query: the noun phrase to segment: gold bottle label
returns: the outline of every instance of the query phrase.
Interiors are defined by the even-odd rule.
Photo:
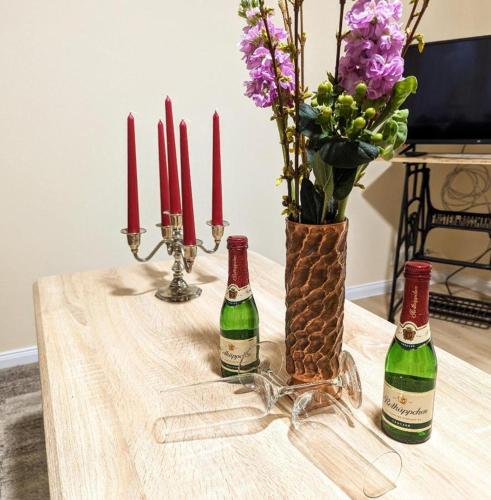
[[[426,343],[431,340],[431,332],[429,323],[419,327],[414,323],[410,321],[407,321],[399,324],[396,330],[395,337],[404,348],[409,349],[414,349]]]
[[[226,338],[222,336],[220,338],[221,366],[229,371],[238,372],[240,367],[247,371],[254,368],[254,365],[257,360],[257,349],[254,348],[258,340],[256,336],[248,339],[241,339],[239,340]]]
[[[385,382],[384,387],[384,391],[382,413],[382,419],[387,423],[400,430],[408,432],[421,432],[430,429],[433,415],[435,389],[425,392],[409,392],[398,389]]]
[[[236,304],[242,302],[246,300],[252,296],[252,292],[250,284],[239,288],[236,284],[232,284],[227,287],[225,297],[226,301],[232,304]]]

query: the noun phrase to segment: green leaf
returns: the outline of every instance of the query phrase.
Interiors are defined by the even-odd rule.
[[[396,83],[393,89],[391,97],[389,101],[377,120],[373,126],[377,127],[381,125],[394,114],[405,101],[409,95],[416,92],[418,84],[416,77],[412,76],[409,76],[404,79]]]
[[[333,171],[333,167],[327,164],[322,160],[318,151],[308,151],[308,155],[309,163],[314,173],[316,184],[323,192],[323,205],[318,223],[323,223],[327,215],[329,204],[332,200],[334,187]]]
[[[345,198],[349,195],[353,188],[357,174],[357,169],[334,168],[334,174],[333,172],[334,182],[334,187],[333,196],[337,201],[341,200]]]
[[[425,46],[425,44],[424,35],[420,33],[416,35],[415,38],[418,42],[418,50],[420,54],[423,53]]]
[[[400,109],[393,114],[392,118],[394,121],[401,122],[407,122],[409,115],[409,110],[407,109]]]
[[[321,158],[319,152],[309,152],[309,162],[312,167],[316,182],[319,186],[324,192],[327,199],[332,198],[333,184],[333,170],[331,166],[326,164]]]
[[[394,147],[393,145],[389,145],[385,148],[384,148],[381,154],[382,159],[389,161],[394,157]]]
[[[321,224],[322,211],[324,199],[322,192],[318,190],[308,178],[304,177],[302,181],[300,193],[301,203],[301,222],[305,224]]]
[[[397,134],[396,139],[394,143],[394,149],[397,149],[405,143],[407,138],[408,132],[408,126],[406,122],[397,122],[398,131]]]
[[[404,110],[399,110],[392,116],[392,120],[397,123],[397,131],[396,138],[393,145],[395,150],[401,146],[406,142],[408,131],[408,127],[407,122],[409,114],[409,109],[402,109]]]
[[[370,162],[378,157],[379,153],[378,147],[362,141],[351,141],[335,140],[325,143],[320,149],[320,157],[327,164],[339,169],[356,169],[359,165]]]
[[[385,123],[383,130],[383,136],[384,142],[388,144],[393,145],[395,141],[397,136],[398,128],[397,122],[392,119],[391,119]]]
[[[319,114],[319,110],[313,107],[306,103],[300,103],[299,110],[299,131],[304,135],[309,138],[315,135],[319,135],[323,132],[321,128],[317,122],[317,118]]]

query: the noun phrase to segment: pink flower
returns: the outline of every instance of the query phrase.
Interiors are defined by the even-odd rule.
[[[346,37],[345,50],[345,55],[341,58],[339,72],[341,85],[346,91],[353,93],[357,84],[363,82],[367,84],[368,90],[367,94],[370,99],[376,99],[389,96],[395,83],[403,77],[404,63],[401,53],[405,40],[405,35],[399,23],[402,15],[402,4],[400,0],[357,0],[346,16],[351,33]]]
[[[248,25],[243,30],[243,36],[239,46],[241,51],[244,55],[243,59],[249,72],[250,79],[244,83],[246,90],[245,95],[251,98],[258,107],[271,107],[279,97],[271,51],[267,45],[267,37],[264,22],[260,17],[260,9],[252,9],[247,12]],[[287,41],[287,34],[285,30],[274,25],[269,16],[266,23],[275,49],[275,60],[280,79],[279,84],[288,104],[292,104],[295,85],[294,66],[289,53],[283,50],[281,44]]]

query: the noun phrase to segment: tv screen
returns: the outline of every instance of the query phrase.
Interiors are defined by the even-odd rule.
[[[421,55],[416,46],[410,46],[405,59],[405,74],[417,76],[419,84],[417,93],[409,97],[404,106],[410,109],[408,137],[407,142],[411,144],[423,143],[491,143],[491,36],[487,36],[428,43]]]

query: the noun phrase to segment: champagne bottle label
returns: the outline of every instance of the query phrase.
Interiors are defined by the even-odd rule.
[[[246,286],[240,287],[235,284],[231,284],[227,287],[225,296],[225,300],[230,304],[234,305],[242,302],[246,300],[252,296],[252,292],[249,282]]]
[[[399,323],[395,334],[396,338],[402,347],[406,349],[414,349],[419,347],[431,340],[431,333],[429,323],[419,327],[414,323],[410,321],[407,321],[403,323]]]
[[[233,372],[239,372],[239,367],[241,372],[251,370],[255,368],[257,364],[257,351],[254,347],[257,343],[257,336],[247,339],[232,339],[221,336],[220,339],[221,363],[223,368]]]
[[[382,419],[387,423],[400,430],[408,432],[422,432],[431,428],[431,424],[433,415],[434,397],[435,393],[435,389],[425,392],[413,392],[403,391],[385,382],[382,413]]]

